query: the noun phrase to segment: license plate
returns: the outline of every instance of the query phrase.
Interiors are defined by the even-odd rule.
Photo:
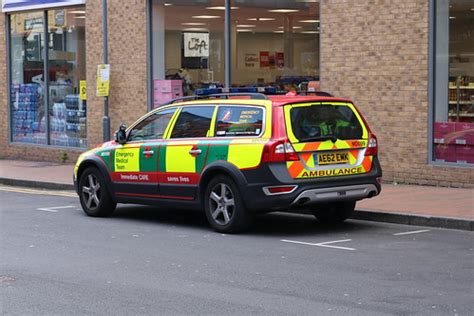
[[[317,164],[319,165],[338,164],[342,164],[349,163],[349,159],[348,152],[339,152],[337,153],[324,153],[316,154],[317,158]]]

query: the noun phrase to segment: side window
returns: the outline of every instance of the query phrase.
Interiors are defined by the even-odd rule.
[[[176,122],[171,135],[171,138],[183,138],[202,137],[206,137],[210,128],[211,121],[215,106],[201,106],[199,107],[186,107],[182,109]]]
[[[176,109],[174,108],[155,113],[149,116],[143,120],[133,128],[130,132],[128,140],[131,141],[145,140],[158,139],[162,139],[165,131]]]
[[[257,136],[262,132],[263,118],[263,109],[258,107],[228,106],[222,106],[218,109],[215,136]]]

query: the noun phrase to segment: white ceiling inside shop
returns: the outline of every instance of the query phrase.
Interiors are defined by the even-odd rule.
[[[318,31],[319,27],[319,2],[257,0],[235,0],[232,4],[231,18],[233,23],[239,32],[272,32],[279,33],[283,32],[285,26],[292,25],[292,32],[299,33],[314,33]],[[224,24],[224,1],[211,1],[207,0],[195,1],[177,0],[175,1],[155,1],[154,4],[160,10],[164,10],[165,22],[165,30],[186,31],[216,31],[223,30]]]

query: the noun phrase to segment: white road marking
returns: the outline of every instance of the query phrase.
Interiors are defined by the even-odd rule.
[[[282,242],[292,243],[305,245],[322,247],[338,249],[343,250],[348,250],[352,251],[356,250],[355,248],[343,247],[330,245],[330,244],[344,242],[352,241],[352,239],[348,239],[342,240],[331,241],[319,243],[311,243],[298,241],[288,240],[284,240],[283,238]]]
[[[392,234],[395,236],[406,235],[415,234],[427,232],[431,231],[429,230],[419,230],[417,231],[412,231],[406,232],[396,233]]]
[[[37,210],[39,210],[44,211],[57,213],[59,209],[73,208],[76,206],[68,205],[66,206],[49,207],[47,208],[37,208]]]
[[[19,193],[31,194],[40,195],[49,195],[67,197],[77,197],[77,195],[75,192],[67,191],[45,190],[39,189],[19,188],[21,187],[6,186],[0,185],[0,191],[12,192]]]

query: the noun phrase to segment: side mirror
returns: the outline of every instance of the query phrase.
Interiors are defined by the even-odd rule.
[[[115,142],[119,143],[120,144],[125,144],[127,140],[126,129],[126,125],[123,123],[122,122],[119,128],[115,133]]]

